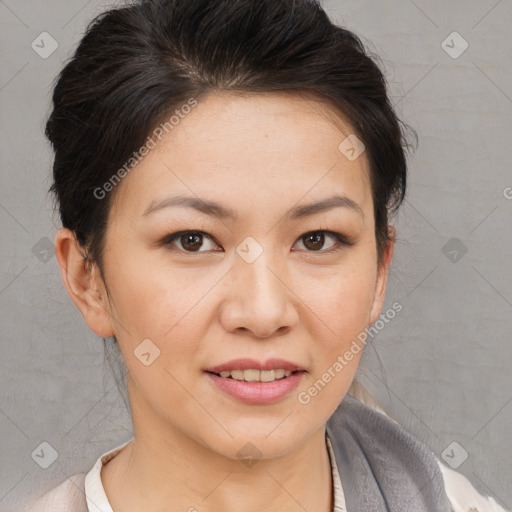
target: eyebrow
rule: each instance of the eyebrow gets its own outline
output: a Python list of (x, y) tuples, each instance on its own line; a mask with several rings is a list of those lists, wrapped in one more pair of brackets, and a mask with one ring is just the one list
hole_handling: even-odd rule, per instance
[[(174, 196), (163, 200), (155, 204), (152, 203), (144, 212), (142, 216), (147, 216), (152, 213), (163, 208), (174, 207), (185, 207), (192, 208), (202, 213), (221, 219), (227, 219), (236, 220), (238, 216), (236, 211), (221, 205), (217, 202), (196, 197), (180, 196)], [(353, 200), (346, 196), (337, 195), (309, 204), (294, 207), (284, 216), (290, 220), (295, 220), (316, 214), (338, 207), (344, 207), (354, 210), (364, 218), (364, 214), (360, 206)]]

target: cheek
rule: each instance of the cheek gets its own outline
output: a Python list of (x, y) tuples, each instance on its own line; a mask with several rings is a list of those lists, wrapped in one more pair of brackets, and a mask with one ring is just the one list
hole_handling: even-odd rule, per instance
[(374, 297), (376, 278), (376, 269), (374, 265), (365, 264), (363, 260), (359, 260), (360, 263), (350, 266), (333, 267), (321, 275), (311, 275), (304, 279), (301, 288), (300, 297), (304, 298), (305, 303), (319, 319), (323, 321), (330, 330), (333, 336), (344, 339), (354, 329), (364, 328), (368, 325)]
[[(374, 296), (376, 268), (369, 259), (365, 264), (365, 259), (354, 259), (358, 261), (353, 265), (346, 265), (330, 271), (329, 275), (311, 278), (304, 282), (301, 296), (311, 312), (305, 315), (306, 328), (310, 334), (314, 349), (311, 353), (314, 370), (310, 384), (320, 379), (325, 382), (334, 382), (318, 401), (318, 405), (323, 404), (328, 407), (341, 398), (347, 390), (354, 376), (364, 349), (365, 331), (368, 326)], [(330, 372), (324, 379), (323, 374)]]
[(304, 384), (298, 396), (299, 403), (304, 405), (304, 414), (311, 413), (311, 407), (315, 408), (315, 413), (326, 420), (332, 413), (337, 404), (342, 400), (352, 383), (364, 351), (365, 331), (368, 325), (374, 294), (376, 271), (371, 262), (367, 266), (360, 260), (362, 265), (346, 266), (333, 272), (327, 279), (314, 279), (310, 281), (310, 287), (305, 286), (303, 292), (308, 306), (314, 314), (307, 314), (310, 323), (307, 327), (312, 340), (312, 373)]
[[(200, 269), (174, 267), (170, 264), (165, 266), (148, 258), (148, 252), (138, 252), (134, 250), (124, 258), (117, 258), (117, 264), (112, 264), (108, 282), (113, 296), (115, 305), (114, 320), (120, 324), (118, 330), (123, 336), (128, 335), (135, 343), (138, 339), (155, 338), (164, 342), (182, 328), (195, 314), (195, 307), (207, 293), (212, 284), (212, 275)], [(202, 325), (196, 321), (195, 326)]]
[[(183, 391), (178, 383), (189, 381), (192, 372), (196, 371), (194, 364), (204, 349), (201, 343), (206, 337), (210, 323), (207, 319), (207, 294), (216, 281), (211, 274), (200, 277), (201, 272), (197, 268), (195, 275), (191, 270), (162, 268), (155, 265), (148, 265), (144, 270), (134, 271), (128, 259), (123, 265), (118, 267), (115, 280), (112, 280), (112, 294), (115, 298), (119, 340), (126, 366), (137, 383), (137, 388), (145, 395), (147, 400), (151, 402), (158, 396), (166, 407), (168, 400), (178, 404), (182, 407), (189, 407), (187, 400), (189, 396)], [(148, 351), (152, 362), (147, 367), (139, 356)], [(164, 388), (167, 392), (161, 393)]]

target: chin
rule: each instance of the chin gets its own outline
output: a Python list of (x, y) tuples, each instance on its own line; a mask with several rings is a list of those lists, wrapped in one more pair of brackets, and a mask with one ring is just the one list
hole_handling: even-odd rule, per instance
[(296, 449), (319, 429), (312, 427), (311, 433), (302, 426), (289, 424), (286, 429), (283, 420), (285, 416), (277, 421), (259, 423), (257, 427), (253, 424), (251, 429), (238, 428), (226, 426), (233, 438), (223, 434), (222, 439), (211, 440), (207, 443), (208, 447), (228, 459), (244, 461), (273, 459), (281, 457)]

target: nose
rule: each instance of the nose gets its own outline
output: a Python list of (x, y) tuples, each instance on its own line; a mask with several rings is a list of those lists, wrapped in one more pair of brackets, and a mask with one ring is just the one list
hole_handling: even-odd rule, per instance
[(220, 321), (225, 330), (232, 333), (239, 331), (246, 331), (256, 338), (266, 338), (287, 333), (297, 324), (299, 317), (297, 309), (298, 299), (294, 294), (288, 281), (284, 263), (278, 264), (277, 260), (270, 256), (270, 251), (266, 250), (254, 261), (250, 263), (239, 257), (235, 258), (234, 266), (231, 271), (225, 284), (225, 298), (221, 306)]

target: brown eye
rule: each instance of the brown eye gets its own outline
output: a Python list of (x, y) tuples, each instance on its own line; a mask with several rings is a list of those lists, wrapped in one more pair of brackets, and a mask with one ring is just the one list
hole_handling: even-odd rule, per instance
[(311, 234), (305, 235), (303, 238), (305, 246), (309, 249), (315, 251), (319, 250), (322, 248), (325, 241), (325, 235), (320, 232), (316, 232)]
[(211, 249), (200, 250), (206, 241), (210, 241), (211, 244), (216, 245), (212, 238), (205, 233), (198, 231), (182, 231), (167, 236), (162, 240), (162, 244), (168, 246), (176, 246), (177, 249), (183, 252), (190, 253), (194, 252), (199, 253), (206, 252)]
[(203, 236), (200, 234), (185, 234), (187, 235), (182, 235), (179, 239), (181, 242), (184, 249), (188, 251), (198, 251), (203, 242)]
[[(354, 244), (348, 240), (348, 239), (339, 233), (322, 230), (307, 233), (301, 236), (299, 239), (306, 248), (307, 252), (314, 252), (329, 253), (341, 248), (340, 246), (349, 246)], [(325, 249), (324, 245), (329, 238), (335, 242), (333, 243)]]

